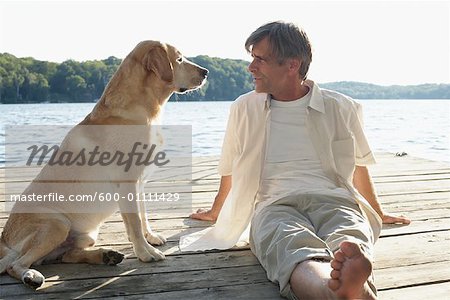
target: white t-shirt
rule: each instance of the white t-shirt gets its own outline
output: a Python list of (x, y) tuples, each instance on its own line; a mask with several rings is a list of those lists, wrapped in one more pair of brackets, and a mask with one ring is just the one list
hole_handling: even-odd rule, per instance
[(311, 92), (301, 98), (290, 102), (271, 99), (270, 106), (271, 112), (270, 129), (267, 148), (260, 185), (256, 198), (258, 211), (264, 206), (266, 206), (282, 198), (290, 195), (309, 194), (320, 194), (347, 198), (351, 198), (349, 191), (344, 188), (338, 188), (334, 182), (328, 178), (322, 168), (320, 160), (309, 136), (306, 126), (306, 114), (307, 106), (310, 100)]

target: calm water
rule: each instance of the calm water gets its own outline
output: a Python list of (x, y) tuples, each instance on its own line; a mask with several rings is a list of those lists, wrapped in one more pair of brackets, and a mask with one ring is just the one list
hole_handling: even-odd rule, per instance
[[(450, 100), (360, 100), (364, 108), (364, 113), (366, 133), (373, 150), (377, 152), (405, 152), (411, 155), (441, 161), (450, 162)], [(209, 155), (219, 155), (229, 110), (230, 102), (169, 102), (166, 106), (162, 121), (163, 124), (192, 126), (192, 150), (194, 156)], [(5, 140), (4, 125), (75, 125), (84, 118), (86, 114), (90, 112), (95, 103), (76, 103), (72, 104), (38, 104), (16, 105), (0, 105), (0, 165), (4, 165), (5, 159)]]

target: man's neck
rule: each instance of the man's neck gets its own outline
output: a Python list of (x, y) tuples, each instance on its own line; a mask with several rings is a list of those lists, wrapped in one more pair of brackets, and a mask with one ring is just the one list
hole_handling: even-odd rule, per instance
[(286, 88), (283, 92), (281, 95), (281, 93), (276, 95), (274, 94), (271, 95), (273, 99), (277, 100), (278, 101), (292, 101), (297, 100), (303, 97), (308, 94), (309, 91), (309, 87), (303, 83), (303, 81), (299, 84), (297, 83), (290, 88)]

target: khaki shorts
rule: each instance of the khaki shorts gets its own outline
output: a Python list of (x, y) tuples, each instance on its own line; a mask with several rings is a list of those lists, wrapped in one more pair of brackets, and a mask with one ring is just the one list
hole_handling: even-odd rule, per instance
[(372, 233), (369, 223), (362, 213), (358, 205), (352, 200), (322, 195), (308, 195), (287, 196), (262, 209), (260, 213), (253, 217), (250, 234), (250, 248), (266, 271), (269, 280), (279, 284), (281, 296), (293, 298), (289, 282), (291, 274), (298, 263), (310, 259), (322, 259), (331, 260), (334, 252), (338, 249), (341, 242), (346, 241), (352, 241), (359, 244), (369, 256), (373, 258), (373, 246)]

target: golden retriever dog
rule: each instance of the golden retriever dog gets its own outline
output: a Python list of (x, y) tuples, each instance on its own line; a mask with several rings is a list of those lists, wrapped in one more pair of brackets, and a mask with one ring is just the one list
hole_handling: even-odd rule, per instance
[[(87, 203), (83, 202), (15, 202), (2, 233), (0, 243), (0, 274), (6, 272), (13, 277), (23, 281), (25, 285), (35, 289), (44, 284), (44, 276), (30, 266), (46, 262), (81, 263), (116, 265), (124, 259), (123, 254), (109, 249), (91, 248), (96, 241), (98, 230), (103, 221), (119, 209), (123, 219), (128, 237), (138, 258), (144, 262), (164, 259), (163, 253), (152, 246), (164, 244), (165, 240), (162, 236), (152, 231), (148, 224), (145, 212), (140, 203), (125, 195), (134, 195), (140, 192), (145, 165), (141, 164), (129, 166), (119, 165), (110, 164), (103, 167), (87, 166), (78, 160), (79, 164), (68, 166), (64, 164), (46, 165), (21, 195), (48, 195), (52, 193), (67, 197), (74, 194), (91, 194), (102, 192), (118, 195), (117, 201)], [(85, 149), (96, 149), (100, 152), (129, 154), (131, 145), (145, 145), (156, 144), (155, 138), (148, 131), (160, 113), (162, 107), (173, 93), (183, 93), (200, 87), (206, 80), (209, 71), (189, 61), (173, 46), (155, 41), (143, 41), (125, 58), (103, 92), (102, 96), (89, 115), (67, 134), (55, 155), (56, 160), (63, 161), (68, 153), (84, 153)]]

